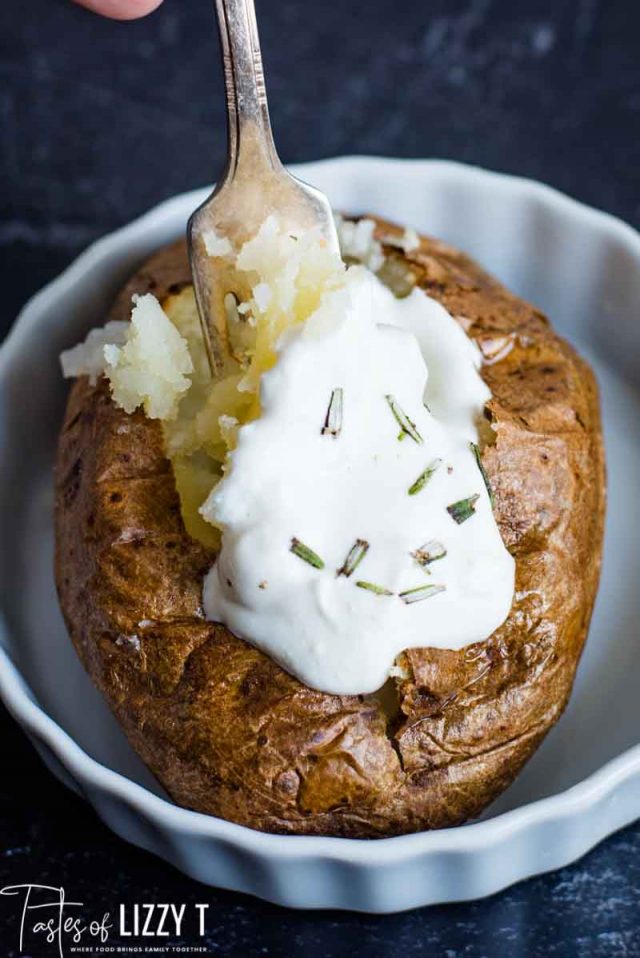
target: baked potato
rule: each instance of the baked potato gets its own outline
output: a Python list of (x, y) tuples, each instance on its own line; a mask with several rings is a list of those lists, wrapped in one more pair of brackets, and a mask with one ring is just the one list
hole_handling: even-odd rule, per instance
[[(565, 708), (587, 632), (599, 576), (605, 497), (604, 462), (596, 383), (589, 368), (535, 308), (514, 296), (461, 252), (424, 236), (412, 252), (391, 251), (396, 267), (408, 267), (420, 287), (444, 305), (480, 347), (484, 360), (482, 374), (491, 391), (482, 461), (494, 489), (496, 521), (516, 564), (516, 587), (509, 619), (487, 640), (458, 651), (424, 648), (404, 652), (396, 675), (375, 695), (337, 696), (308, 689), (264, 654), (219, 625), (204, 620), (201, 582), (216, 553), (185, 531), (172, 465), (166, 457), (161, 426), (139, 411), (128, 415), (112, 401), (107, 380), (78, 379), (71, 390), (60, 438), (56, 474), (56, 577), (60, 601), (72, 640), (86, 669), (113, 709), (134, 748), (177, 804), (265, 831), (371, 838), (455, 825), (477, 815), (511, 782)], [(191, 284), (185, 245), (182, 240), (160, 251), (144, 265), (118, 297), (111, 318), (128, 319), (132, 294), (151, 291), (163, 302)], [(376, 221), (380, 238), (397, 230), (390, 224)]]

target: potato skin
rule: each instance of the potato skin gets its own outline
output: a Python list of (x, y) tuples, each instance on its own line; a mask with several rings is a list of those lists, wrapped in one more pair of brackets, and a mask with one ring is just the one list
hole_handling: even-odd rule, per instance
[[(509, 620), (486, 641), (461, 650), (412, 649), (400, 658), (409, 678), (391, 681), (384, 696), (335, 696), (311, 690), (222, 626), (204, 621), (200, 582), (215, 556), (188, 536), (182, 522), (170, 464), (164, 457), (160, 427), (139, 413), (129, 416), (113, 404), (105, 380), (92, 387), (82, 378), (72, 388), (60, 438), (56, 475), (56, 576), (61, 605), (75, 647), (97, 687), (104, 693), (135, 749), (178, 804), (265, 831), (357, 837), (377, 837), (458, 824), (480, 813), (512, 780), (565, 708), (589, 623), (599, 575), (605, 498), (604, 462), (596, 385), (591, 371), (537, 310), (512, 295), (463, 254), (425, 237), (419, 249), (404, 257), (427, 293), (442, 302), (478, 344), (487, 360), (482, 373), (494, 395), (487, 411), (496, 439), (482, 454), (496, 497), (496, 516), (504, 541), (516, 560), (516, 590)], [(114, 306), (113, 318), (127, 318), (131, 293), (151, 291), (161, 298), (191, 281), (183, 242), (156, 254), (129, 283)], [(397, 229), (379, 220), (379, 235)]]

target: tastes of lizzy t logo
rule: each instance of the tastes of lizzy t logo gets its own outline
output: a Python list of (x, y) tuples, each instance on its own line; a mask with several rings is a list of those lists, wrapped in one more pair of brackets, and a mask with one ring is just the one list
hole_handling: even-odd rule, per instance
[[(205, 903), (194, 903), (190, 906), (161, 903), (120, 903), (117, 908), (117, 920), (111, 921), (109, 911), (99, 920), (88, 920), (82, 913), (83, 903), (67, 899), (64, 888), (37, 884), (17, 884), (0, 889), (0, 895), (13, 897), (17, 906), (17, 918), (19, 925), (19, 954), (29, 952), (34, 943), (46, 944), (53, 955), (56, 950), (60, 958), (65, 958), (65, 947), (71, 953), (84, 953), (94, 955), (104, 952), (134, 952), (138, 954), (185, 954), (208, 953), (205, 945), (186, 946), (181, 944), (183, 933), (195, 933), (202, 939), (206, 933), (206, 917), (209, 905)], [(133, 939), (155, 939), (156, 943), (135, 945)], [(128, 940), (125, 946), (109, 937), (111, 933), (118, 939)]]
[(57, 947), (60, 958), (64, 958), (64, 947), (67, 942), (78, 944), (89, 940), (102, 943), (107, 941), (111, 927), (109, 913), (105, 913), (102, 920), (88, 922), (77, 913), (84, 903), (67, 900), (64, 888), (37, 884), (9, 885), (0, 890), (1, 895), (16, 896), (20, 904), (19, 947), (21, 953), (28, 937), (31, 941), (36, 939)]

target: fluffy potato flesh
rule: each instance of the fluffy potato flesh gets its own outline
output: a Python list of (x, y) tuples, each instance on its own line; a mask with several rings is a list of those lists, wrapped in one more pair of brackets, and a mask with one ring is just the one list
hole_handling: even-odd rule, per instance
[(121, 346), (107, 344), (104, 348), (104, 357), (114, 399), (126, 412), (131, 413), (141, 404), (149, 418), (170, 419), (176, 415), (177, 405), (190, 386), (189, 376), (193, 370), (193, 365), (184, 339), (179, 335), (154, 296), (148, 294), (135, 298), (130, 322), (125, 341)]
[(211, 381), (193, 290), (190, 286), (165, 300), (163, 309), (187, 345), (193, 366), (190, 388), (181, 400), (175, 417), (165, 419), (163, 425), (167, 450), (173, 465), (186, 529), (207, 546), (219, 545), (220, 531), (203, 520), (198, 510), (223, 474), (228, 451), (235, 447), (238, 427), (260, 416), (259, 378), (276, 362), (278, 341), (288, 328), (305, 321), (319, 307), (323, 294), (344, 282), (345, 267), (339, 257), (324, 246), (312, 234), (296, 238), (280, 230), (275, 219), (268, 219), (254, 239), (243, 246), (236, 262), (236, 284), (239, 280), (244, 292), (240, 300), (227, 301), (228, 352), (222, 372), (217, 380)]
[[(296, 237), (281, 229), (276, 218), (271, 216), (236, 255), (225, 238), (209, 237), (206, 244), (210, 255), (216, 259), (222, 282), (236, 291), (225, 296), (225, 327), (219, 330), (222, 367), (212, 381), (192, 286), (180, 284), (159, 302), (154, 294), (134, 292), (131, 323), (110, 322), (104, 330), (93, 330), (84, 342), (61, 356), (65, 376), (89, 375), (92, 384), (103, 370), (116, 404), (130, 414), (141, 406), (148, 418), (161, 421), (166, 452), (172, 464), (186, 528), (191, 535), (208, 547), (219, 547), (220, 531), (201, 508), (224, 473), (229, 451), (236, 447), (238, 429), (260, 415), (260, 379), (276, 363), (279, 341), (291, 327), (305, 322), (323, 304), (323, 298), (342, 286), (346, 279), (346, 263), (364, 262), (400, 299), (416, 285), (414, 271), (393, 250), (407, 247), (407, 233), (374, 238), (374, 221), (365, 218), (356, 224), (337, 218), (343, 259), (312, 231)], [(417, 240), (409, 238), (411, 249)]]

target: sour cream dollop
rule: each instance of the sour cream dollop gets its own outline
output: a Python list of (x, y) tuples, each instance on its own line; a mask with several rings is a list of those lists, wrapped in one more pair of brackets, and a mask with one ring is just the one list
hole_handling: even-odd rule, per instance
[(473, 343), (442, 306), (417, 289), (400, 301), (368, 270), (358, 265), (348, 270), (344, 286), (326, 293), (318, 310), (303, 324), (294, 327), (281, 338), (276, 365), (261, 377), (261, 416), (240, 429), (227, 474), (212, 493), (202, 512), (223, 527), (222, 549), (204, 584), (204, 607), (207, 618), (225, 623), (234, 633), (260, 648), (309, 687), (336, 694), (368, 694), (384, 684), (400, 651), (414, 647), (460, 648), (487, 638), (508, 616), (514, 589), (514, 562), (502, 541), (472, 445), (477, 439), (476, 422), (490, 394), (479, 374), (480, 357)]

